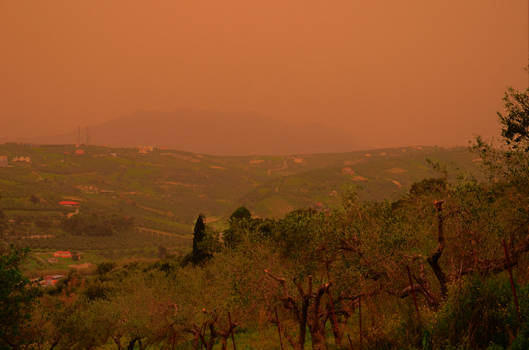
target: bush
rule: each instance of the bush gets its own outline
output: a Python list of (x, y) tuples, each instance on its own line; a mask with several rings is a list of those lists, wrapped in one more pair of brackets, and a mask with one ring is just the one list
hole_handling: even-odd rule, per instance
[(19, 249), (12, 246), (5, 248), (0, 245), (0, 348), (5, 348), (6, 344), (11, 344), (9, 347), (18, 348), (17, 344), (22, 344), (25, 340), (19, 338), (21, 328), (29, 322), (32, 310), (34, 306), (36, 299), (40, 294), (40, 290), (32, 285), (28, 279), (23, 276), (20, 270), (20, 266), (27, 256), (28, 250)]
[[(439, 312), (432, 328), (432, 332), (434, 343), (434, 348), (441, 349), (450, 347), (477, 349), (499, 349), (507, 348), (510, 344), (510, 340), (514, 337), (519, 326), (515, 309), (509, 279), (505, 276), (495, 276), (487, 279), (480, 276), (472, 276), (460, 285), (452, 285), (450, 289), (448, 299)], [(529, 311), (529, 285), (517, 290), (520, 302), (521, 315), (526, 315)], [(525, 325), (512, 345), (518, 348), (528, 343), (528, 336), (529, 330)]]
[(116, 267), (116, 263), (112, 262), (104, 262), (97, 265), (97, 269), (96, 270), (97, 274), (102, 276), (111, 271)]
[(132, 218), (115, 215), (107, 215), (99, 213), (92, 213), (90, 214), (79, 214), (66, 219), (63, 221), (62, 228), (68, 233), (75, 235), (98, 236), (109, 236), (129, 230), (134, 226)]

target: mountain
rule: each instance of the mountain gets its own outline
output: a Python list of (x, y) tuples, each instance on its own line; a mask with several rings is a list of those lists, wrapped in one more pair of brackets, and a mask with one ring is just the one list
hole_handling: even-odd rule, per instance
[[(338, 129), (312, 123), (293, 124), (267, 118), (254, 114), (226, 114), (215, 112), (195, 110), (182, 110), (171, 113), (153, 112), (139, 112), (100, 124), (88, 126), (89, 144), (116, 147), (130, 147), (145, 145), (202, 153), (220, 155), (279, 154), (345, 152), (358, 148), (351, 135)], [(41, 137), (31, 140), (35, 143), (46, 144), (68, 144), (76, 143), (78, 139), (78, 130), (64, 135)], [(82, 128), (81, 133), (83, 142), (86, 138), (86, 129)]]

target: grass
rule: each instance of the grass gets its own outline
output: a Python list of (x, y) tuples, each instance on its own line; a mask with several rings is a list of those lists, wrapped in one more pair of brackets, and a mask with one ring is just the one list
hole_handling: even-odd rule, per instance
[(97, 264), (107, 260), (96, 251), (87, 250), (78, 252), (81, 256), (81, 259), (76, 261), (70, 258), (55, 258), (54, 255), (55, 250), (49, 249), (45, 250), (42, 249), (38, 250), (33, 250), (30, 254), (26, 262), (22, 267), (23, 272), (30, 277), (40, 276), (54, 273), (65, 274), (71, 269), (75, 268), (75, 265), (88, 264), (87, 268), (81, 268), (78, 270), (83, 270), (86, 272), (92, 272)]

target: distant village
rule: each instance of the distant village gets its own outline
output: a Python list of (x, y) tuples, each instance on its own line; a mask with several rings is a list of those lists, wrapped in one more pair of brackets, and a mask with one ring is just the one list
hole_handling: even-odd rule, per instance
[[(31, 164), (32, 160), (30, 156), (21, 155), (19, 156), (15, 156), (10, 159), (8, 155), (0, 155), (0, 168), (10, 166), (10, 164)], [(146, 146), (137, 146), (136, 148), (139, 154), (143, 154), (144, 155), (153, 152), (156, 148), (150, 145)], [(76, 144), (75, 147), (76, 148), (73, 154), (79, 156), (85, 155), (86, 151), (83, 149), (81, 144)], [(112, 152), (108, 155), (114, 158), (118, 156), (117, 153)], [(68, 152), (64, 152), (64, 154), (68, 154)]]
[[(30, 164), (31, 162), (31, 157), (27, 156), (16, 156), (11, 159), (11, 163), (26, 163)], [(9, 161), (8, 156), (4, 155), (0, 155), (0, 167), (8, 167), (9, 165)]]

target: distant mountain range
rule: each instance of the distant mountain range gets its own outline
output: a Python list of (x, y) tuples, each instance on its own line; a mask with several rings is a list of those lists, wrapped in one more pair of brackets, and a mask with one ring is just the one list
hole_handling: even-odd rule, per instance
[[(314, 123), (300, 123), (296, 124), (273, 120), (254, 114), (226, 114), (215, 112), (191, 110), (182, 110), (171, 113), (153, 112), (139, 112), (100, 124), (81, 128), (81, 141), (85, 144), (87, 129), (90, 144), (114, 147), (129, 147), (149, 145), (186, 151), (218, 155), (283, 154), (343, 152), (355, 150), (358, 146), (351, 135), (341, 130)], [(63, 135), (40, 137), (31, 140), (31, 142), (46, 144), (70, 144), (78, 142), (78, 130)]]

